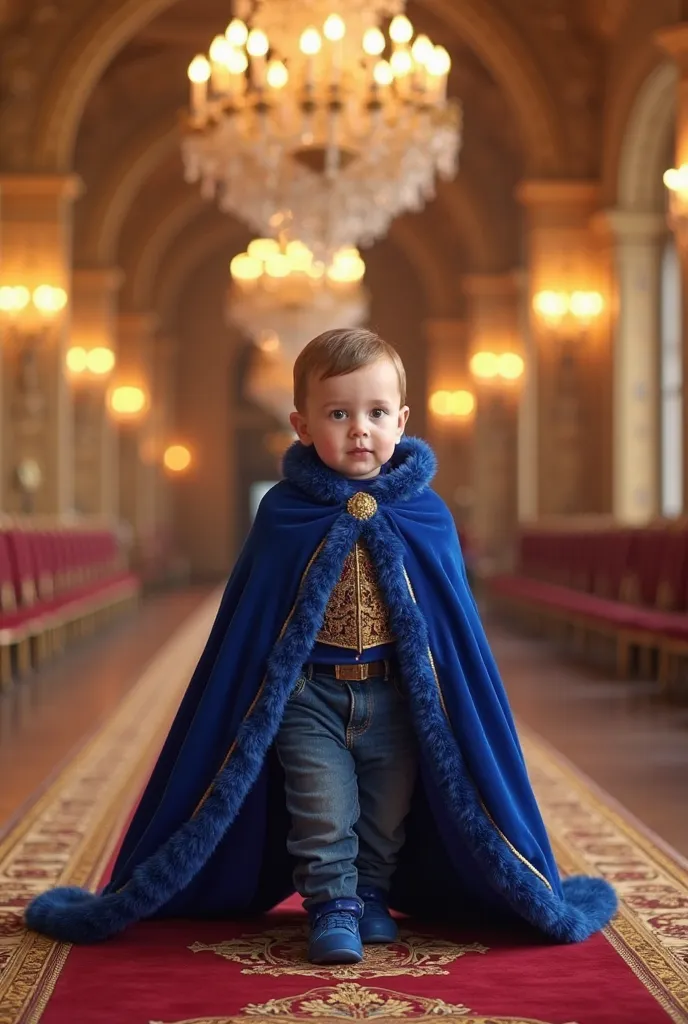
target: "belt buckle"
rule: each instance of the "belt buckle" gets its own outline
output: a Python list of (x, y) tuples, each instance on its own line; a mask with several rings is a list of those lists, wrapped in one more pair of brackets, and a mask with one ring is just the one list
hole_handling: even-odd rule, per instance
[(335, 665), (335, 675), (336, 679), (346, 681), (362, 681), (368, 678), (368, 664), (352, 664), (350, 665)]

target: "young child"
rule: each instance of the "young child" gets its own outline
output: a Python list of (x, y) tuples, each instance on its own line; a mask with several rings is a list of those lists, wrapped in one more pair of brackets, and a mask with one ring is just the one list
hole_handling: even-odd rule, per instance
[(471, 593), (452, 515), (431, 488), (435, 459), (425, 442), (402, 436), (408, 418), (403, 367), (395, 350), (370, 331), (329, 331), (306, 346), (296, 363), (294, 428), (300, 437), (284, 457), (284, 479), (267, 493), (227, 586), (211, 633), (119, 853), (109, 885), (98, 895), (70, 886), (37, 896), (25, 912), (28, 926), (64, 942), (94, 942), (116, 934), (134, 922), (153, 917), (235, 918), (266, 912), (298, 889), (310, 917), (309, 958), (319, 963), (359, 961), (363, 942), (391, 942), (397, 931), (388, 909), (467, 925), (471, 920), (539, 932), (554, 942), (579, 942), (606, 924), (616, 909), (615, 893), (604, 880), (579, 877), (561, 880), (530, 783), (504, 690)]
[[(415, 734), (395, 662), (394, 636), (366, 546), (357, 540), (331, 595), (315, 645), (284, 713), (276, 748), (285, 772), (287, 805), (292, 823), (287, 849), (296, 859), (294, 883), (313, 922), (308, 957), (315, 962), (358, 962), (362, 957), (362, 942), (393, 942), (398, 934), (387, 908), (387, 899), (416, 780), (417, 762)], [(290, 420), (302, 444), (313, 446), (323, 464), (364, 488), (388, 464), (402, 436), (408, 417), (405, 370), (394, 348), (367, 331), (332, 331), (312, 340), (300, 354), (294, 366), (294, 411)]]

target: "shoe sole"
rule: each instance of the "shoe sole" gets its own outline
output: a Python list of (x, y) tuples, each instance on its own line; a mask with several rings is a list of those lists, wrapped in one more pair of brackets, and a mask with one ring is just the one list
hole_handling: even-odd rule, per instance
[(359, 954), (347, 949), (336, 949), (323, 954), (317, 958), (309, 957), (310, 962), (317, 964), (353, 964), (361, 962), (363, 957)]

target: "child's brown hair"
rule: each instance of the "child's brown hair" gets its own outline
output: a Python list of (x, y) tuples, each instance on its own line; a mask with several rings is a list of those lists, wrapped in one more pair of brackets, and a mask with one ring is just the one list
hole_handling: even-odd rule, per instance
[(371, 331), (361, 328), (349, 329), (335, 329), (322, 333), (307, 344), (295, 361), (293, 374), (294, 382), (294, 405), (301, 414), (305, 408), (309, 380), (314, 374), (321, 380), (350, 373), (383, 358), (389, 359), (395, 367), (399, 382), (401, 405), (406, 402), (406, 374), (401, 358), (393, 346)]

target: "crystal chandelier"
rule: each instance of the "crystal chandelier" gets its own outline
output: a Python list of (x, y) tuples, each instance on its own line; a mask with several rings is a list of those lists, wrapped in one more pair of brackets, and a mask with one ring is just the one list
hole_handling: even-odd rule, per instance
[[(450, 59), (446, 49), (417, 34), (404, 12), (404, 0), (235, 0), (236, 15), (223, 34), (212, 40), (208, 56), (198, 55), (188, 68), (192, 98), (184, 122), (182, 150), (186, 181), (200, 182), (202, 194), (209, 199), (216, 195), (221, 209), (246, 221), (257, 234), (274, 236), (281, 231), (301, 240), (322, 260), (344, 246), (369, 245), (386, 233), (393, 219), (404, 212), (420, 210), (434, 195), (436, 175), (449, 179), (456, 175), (461, 132), (460, 104), (446, 97)], [(387, 37), (379, 26), (389, 17)]]
[(301, 242), (296, 240), (281, 244), (274, 239), (258, 238), (249, 243), (248, 251), (235, 256), (230, 265), (231, 283), (227, 298), (227, 318), (256, 341), (277, 336), (282, 357), (289, 367), (305, 344), (313, 337), (333, 327), (351, 328), (360, 325), (367, 317), (369, 309), (368, 295), (362, 285), (366, 265), (357, 250), (352, 248), (338, 250), (327, 265), (315, 259), (311, 251)]

